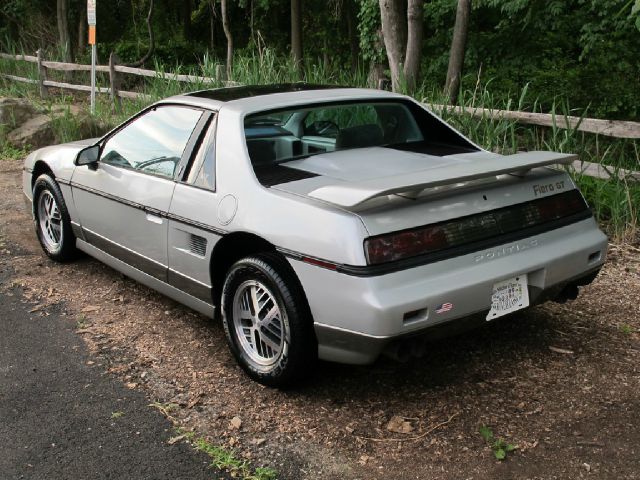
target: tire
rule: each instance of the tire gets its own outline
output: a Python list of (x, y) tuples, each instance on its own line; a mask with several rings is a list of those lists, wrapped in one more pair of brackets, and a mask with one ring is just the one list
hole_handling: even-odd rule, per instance
[(230, 268), (224, 283), (221, 302), (224, 329), (230, 349), (239, 364), (252, 379), (267, 386), (282, 387), (292, 384), (311, 374), (317, 361), (317, 346), (310, 311), (301, 286), (287, 262), (277, 254), (265, 253), (241, 259)]
[(77, 254), (75, 243), (76, 239), (71, 227), (70, 219), (62, 193), (58, 185), (50, 175), (42, 174), (36, 180), (33, 192), (33, 207), (36, 233), (42, 248), (46, 255), (56, 262), (67, 262), (75, 258)]

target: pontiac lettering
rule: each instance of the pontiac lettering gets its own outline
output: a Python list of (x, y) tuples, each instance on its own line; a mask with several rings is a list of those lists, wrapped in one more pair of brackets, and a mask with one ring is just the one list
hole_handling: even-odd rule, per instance
[(538, 239), (534, 239), (525, 242), (519, 243), (514, 244), (497, 249), (484, 252), (475, 256), (474, 259), (475, 263), (487, 260), (491, 260), (509, 255), (515, 253), (519, 252), (538, 246)]

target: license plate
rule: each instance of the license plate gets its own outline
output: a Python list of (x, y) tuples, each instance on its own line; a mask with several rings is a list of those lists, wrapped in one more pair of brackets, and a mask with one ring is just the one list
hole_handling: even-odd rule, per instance
[(486, 318), (487, 321), (492, 320), (499, 317), (524, 308), (529, 307), (529, 301), (527, 283), (527, 275), (523, 274), (494, 284), (491, 300), (491, 308)]

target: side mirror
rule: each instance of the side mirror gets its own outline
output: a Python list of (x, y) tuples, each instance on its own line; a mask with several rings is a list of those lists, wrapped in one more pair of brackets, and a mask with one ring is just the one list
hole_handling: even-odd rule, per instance
[(78, 166), (87, 165), (92, 166), (96, 166), (99, 158), (100, 149), (100, 145), (92, 145), (81, 150), (78, 154), (76, 158), (74, 163)]

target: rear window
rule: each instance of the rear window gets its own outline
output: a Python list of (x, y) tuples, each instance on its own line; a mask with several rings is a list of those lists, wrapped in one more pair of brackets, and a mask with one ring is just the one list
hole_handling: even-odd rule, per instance
[(433, 155), (444, 155), (478, 150), (454, 130), (423, 109), (411, 102), (387, 101), (316, 104), (253, 114), (246, 117), (244, 125), (248, 151), (254, 168), (276, 165), (315, 155), (356, 148), (379, 147), (395, 148)]

